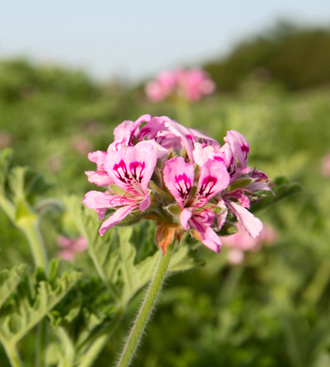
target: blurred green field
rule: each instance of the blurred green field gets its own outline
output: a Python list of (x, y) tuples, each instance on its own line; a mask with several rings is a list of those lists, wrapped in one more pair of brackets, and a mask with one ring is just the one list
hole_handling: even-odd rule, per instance
[[(321, 176), (321, 159), (330, 149), (330, 90), (325, 87), (289, 93), (276, 84), (250, 79), (241, 85), (240, 92), (234, 96), (218, 94), (185, 108), (177, 108), (169, 102), (154, 104), (148, 103), (140, 89), (128, 89), (118, 84), (96, 84), (82, 73), (53, 67), (32, 65), (22, 60), (0, 62), (0, 148), (11, 147), (14, 151), (14, 163), (28, 166), (43, 175), (53, 185), (46, 196), (61, 199), (70, 192), (82, 198), (86, 191), (94, 187), (87, 181), (84, 170), (95, 169), (86, 156), (89, 151), (106, 149), (113, 138), (113, 128), (126, 119), (134, 120), (143, 114), (166, 115), (210, 135), (221, 142), (226, 130), (235, 129), (245, 135), (250, 144), (249, 164), (267, 173), (271, 180), (280, 175), (302, 184), (303, 191), (257, 214), (261, 219), (275, 228), (279, 236), (275, 245), (248, 255), (243, 265), (229, 266), (225, 248), (219, 256), (203, 248), (200, 255), (206, 262), (205, 266), (169, 279), (134, 365), (144, 367), (290, 367), (328, 367), (330, 362), (330, 177)], [(25, 239), (0, 210), (0, 268), (32, 261)], [(56, 232), (69, 233), (64, 214), (50, 213), (43, 218), (42, 231), (50, 255), (57, 253)], [(108, 367), (109, 361), (115, 359), (123, 342), (119, 339), (111, 340), (95, 365)], [(87, 254), (81, 254), (73, 267), (88, 270)], [(138, 303), (138, 299), (120, 330), (123, 336)], [(9, 367), (5, 353), (0, 347), (0, 367)], [(33, 345), (33, 335), (24, 345)]]

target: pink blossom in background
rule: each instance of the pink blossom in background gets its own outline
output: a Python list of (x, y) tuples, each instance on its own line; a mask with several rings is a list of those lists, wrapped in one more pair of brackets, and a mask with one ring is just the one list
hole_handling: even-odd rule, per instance
[(82, 136), (77, 135), (72, 138), (71, 143), (72, 148), (77, 152), (83, 155), (87, 154), (93, 147), (91, 142), (84, 137)]
[[(249, 144), (243, 135), (233, 130), (228, 131), (222, 146), (215, 140), (195, 130), (184, 126), (166, 116), (152, 117), (148, 114), (142, 116), (135, 121), (126, 120), (115, 128), (113, 141), (106, 150), (89, 153), (88, 157), (91, 162), (96, 163), (96, 171), (87, 171), (88, 180), (100, 187), (105, 187), (104, 191), (88, 191), (83, 200), (84, 205), (94, 210), (103, 222), (99, 231), (102, 236), (110, 228), (120, 223), (136, 221), (142, 218), (155, 220), (161, 233), (168, 233), (170, 240), (175, 236), (180, 239), (185, 230), (215, 252), (220, 252), (221, 240), (217, 233), (227, 221), (235, 217), (251, 241), (259, 235), (263, 227), (261, 221), (250, 212), (250, 201), (256, 202), (260, 196), (271, 190), (271, 183), (263, 172), (248, 167)], [(166, 251), (166, 245), (162, 241), (162, 250)]]
[(234, 265), (239, 264), (243, 262), (245, 257), (245, 253), (250, 251), (254, 252), (260, 250), (263, 245), (270, 245), (274, 244), (277, 240), (277, 235), (275, 231), (272, 227), (268, 225), (263, 228), (260, 233), (258, 237), (252, 238), (248, 233), (242, 226), (238, 224), (237, 226), (238, 232), (235, 234), (227, 237), (223, 239), (223, 244), (229, 248), (228, 259), (230, 263)]
[(12, 136), (9, 132), (3, 131), (1, 132), (0, 133), (0, 149), (3, 148), (9, 147), (12, 142)]
[(326, 177), (330, 177), (330, 153), (328, 153), (324, 155), (322, 159), (322, 169), (321, 171), (323, 176)]
[(77, 254), (84, 252), (87, 248), (87, 241), (84, 236), (79, 236), (79, 237), (75, 239), (63, 236), (58, 236), (57, 241), (58, 246), (62, 248), (62, 250), (58, 251), (56, 255), (56, 256), (68, 261), (73, 262)]
[(174, 91), (177, 85), (177, 79), (176, 72), (163, 72), (158, 75), (155, 81), (152, 81), (146, 84), (145, 91), (149, 99), (153, 101), (160, 101), (166, 98), (171, 95)]
[(163, 72), (153, 81), (146, 84), (145, 91), (148, 98), (153, 101), (161, 101), (173, 95), (177, 95), (190, 101), (198, 101), (204, 96), (211, 94), (215, 91), (215, 83), (211, 80), (206, 72), (200, 69), (196, 68), (191, 70), (179, 69), (169, 72)]

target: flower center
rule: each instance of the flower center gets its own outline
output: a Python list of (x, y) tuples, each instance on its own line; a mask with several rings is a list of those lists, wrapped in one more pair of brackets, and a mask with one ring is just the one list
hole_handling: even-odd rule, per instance
[(114, 165), (113, 168), (115, 174), (118, 179), (124, 183), (132, 187), (133, 188), (137, 189), (136, 185), (133, 184), (137, 184), (135, 183), (141, 184), (142, 181), (145, 168), (145, 162), (140, 162), (136, 161), (129, 164), (129, 171), (127, 168), (126, 164), (122, 159), (119, 163)]

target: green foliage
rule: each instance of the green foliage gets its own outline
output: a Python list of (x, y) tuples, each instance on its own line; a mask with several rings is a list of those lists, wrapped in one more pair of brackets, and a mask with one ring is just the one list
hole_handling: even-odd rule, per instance
[(330, 62), (330, 32), (328, 28), (301, 28), (281, 21), (277, 26), (269, 31), (241, 43), (226, 57), (206, 64), (205, 68), (216, 82), (218, 90), (227, 92), (238, 91), (242, 83), (251, 79), (261, 83), (271, 81), (279, 84), (290, 90), (295, 90), (330, 84), (330, 72), (328, 66)]
[[(143, 223), (139, 225), (127, 227), (114, 228), (110, 230), (102, 237), (98, 234), (98, 230), (100, 223), (95, 212), (85, 208), (77, 197), (71, 196), (65, 200), (66, 206), (80, 233), (86, 237), (88, 241), (88, 251), (91, 258), (100, 277), (109, 289), (114, 298), (124, 306), (126, 306), (139, 290), (143, 288), (151, 279), (154, 273), (154, 270), (159, 260), (160, 250), (156, 251), (156, 247), (153, 239), (155, 230), (155, 226), (148, 222)], [(192, 251), (186, 243), (182, 241), (173, 255), (169, 271), (174, 273), (189, 270), (200, 265), (204, 262), (198, 259), (197, 251)], [(136, 239), (141, 239), (141, 241), (136, 241)]]
[(8, 344), (16, 344), (22, 338), (36, 325), (59, 303), (81, 276), (79, 273), (74, 273), (70, 274), (64, 274), (51, 282), (46, 280), (42, 275), (43, 280), (38, 279), (40, 275), (33, 279), (31, 284), (27, 277), (17, 288), (17, 292), (10, 300), (5, 307), (1, 308), (0, 319), (0, 338), (3, 343)]
[(271, 206), (275, 204), (284, 199), (289, 198), (300, 193), (303, 189), (301, 184), (297, 182), (291, 182), (285, 177), (278, 177), (274, 180), (272, 189), (274, 193), (274, 196), (268, 195), (263, 198), (253, 205), (252, 212), (256, 212), (262, 210)]
[(15, 224), (19, 225), (20, 221), (25, 219), (27, 217), (36, 217), (32, 207), (35, 198), (44, 194), (51, 186), (45, 180), (43, 176), (34, 172), (28, 168), (19, 166), (11, 167), (10, 163), (12, 156), (12, 152), (8, 149), (4, 149), (0, 154), (0, 206), (11, 220)]
[(26, 265), (20, 265), (8, 270), (2, 270), (0, 273), (0, 309), (7, 300), (16, 289), (23, 277), (26, 271)]

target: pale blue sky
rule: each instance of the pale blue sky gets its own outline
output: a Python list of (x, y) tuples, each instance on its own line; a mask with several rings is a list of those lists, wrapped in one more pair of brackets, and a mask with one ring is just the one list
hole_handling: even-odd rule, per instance
[(5, 2), (0, 0), (0, 57), (22, 55), (38, 61), (54, 62), (73, 67), (83, 68), (96, 77), (107, 78), (116, 75), (127, 80), (137, 80), (151, 76), (164, 69), (170, 69), (181, 64), (195, 65), (214, 56), (224, 54), (234, 43), (248, 35), (253, 34), (274, 24), (277, 19), (291, 19), (301, 23), (330, 25), (330, 0), (297, 1), (289, 0), (270, 1), (252, 0), (247, 1), (239, 0), (226, 1), (208, 0), (126, 1), (96, 0), (92, 1), (62, 0), (53, 1), (41, 0), (31, 0), (25, 1), (9, 0)]

